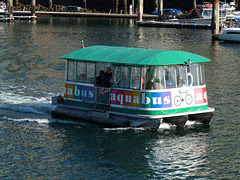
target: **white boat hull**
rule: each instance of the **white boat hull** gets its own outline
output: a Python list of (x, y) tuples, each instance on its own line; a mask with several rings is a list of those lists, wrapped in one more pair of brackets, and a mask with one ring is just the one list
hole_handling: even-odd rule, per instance
[(220, 35), (218, 39), (220, 40), (229, 41), (240, 42), (240, 28), (228, 28), (226, 29), (225, 29), (221, 35)]
[(213, 118), (214, 108), (209, 108), (205, 110), (190, 112), (180, 113), (176, 114), (162, 115), (147, 115), (133, 114), (117, 112), (114, 112), (107, 109), (99, 109), (96, 107), (90, 108), (78, 107), (64, 104), (59, 97), (53, 97), (53, 104), (55, 104), (58, 106), (52, 112), (52, 117), (61, 118), (81, 119), (82, 120), (104, 124), (111, 127), (137, 127), (154, 129), (158, 129), (161, 123), (166, 123), (178, 126), (179, 127), (183, 127), (187, 120), (194, 121), (204, 124), (209, 124)]

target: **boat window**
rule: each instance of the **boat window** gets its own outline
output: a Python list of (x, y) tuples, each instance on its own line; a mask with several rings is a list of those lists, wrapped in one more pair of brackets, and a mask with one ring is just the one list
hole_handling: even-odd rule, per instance
[(220, 10), (220, 13), (219, 17), (225, 17), (225, 10)]
[(204, 10), (203, 12), (204, 16), (208, 16), (212, 15), (212, 10)]
[(96, 62), (96, 77), (97, 75), (96, 79), (96, 83), (95, 84), (99, 86), (100, 86), (102, 85), (101, 80), (103, 76), (107, 71), (107, 67), (111, 67), (110, 64), (111, 63), (100, 62)]
[(164, 71), (164, 67), (162, 66), (158, 66), (160, 67), (156, 67), (155, 82), (155, 89), (165, 89), (165, 86), (164, 73), (165, 75)]
[(121, 87), (124, 88), (129, 88), (130, 86), (130, 80), (129, 82), (130, 78), (130, 67), (125, 66), (121, 66)]
[(110, 63), (101, 62), (97, 62), (96, 65), (96, 75), (99, 75), (100, 71), (104, 71), (105, 74), (107, 70), (107, 67), (110, 67)]
[(151, 90), (155, 89), (155, 71), (156, 71), (154, 66), (149, 66), (142, 68), (142, 70), (143, 80), (142, 78), (143, 85), (143, 89), (147, 90)]
[(176, 80), (176, 68), (174, 66), (171, 66), (163, 68), (165, 69), (165, 84), (167, 89), (174, 88), (176, 88), (176, 83), (177, 85)]
[(148, 90), (152, 90), (165, 89), (165, 68), (162, 66), (147, 66), (142, 68), (142, 89)]
[(70, 81), (76, 81), (76, 62), (74, 61), (68, 61), (68, 69), (67, 73), (68, 71), (67, 76), (67, 80)]
[(86, 62), (77, 62), (77, 81), (80, 82), (86, 82)]
[(188, 86), (197, 86), (199, 85), (200, 75), (200, 69), (199, 64), (192, 64), (191, 67), (188, 67), (188, 75), (187, 73), (188, 77)]
[(114, 72), (113, 77), (113, 86), (116, 87), (120, 87), (121, 85), (120, 81), (121, 83), (121, 66), (113, 66), (113, 74)]
[(87, 73), (86, 78), (87, 76), (86, 82), (89, 83), (94, 84), (95, 82), (95, 63), (87, 63)]
[(178, 66), (176, 67), (177, 79), (177, 87), (180, 88), (187, 87), (187, 67), (185, 66)]
[(200, 64), (200, 72), (199, 70), (200, 74), (200, 85), (202, 85), (206, 84), (205, 79), (205, 75), (204, 71), (205, 73), (204, 68), (204, 64)]
[(132, 67), (131, 70), (131, 81), (130, 88), (135, 89), (140, 89), (141, 77), (141, 68), (139, 67)]

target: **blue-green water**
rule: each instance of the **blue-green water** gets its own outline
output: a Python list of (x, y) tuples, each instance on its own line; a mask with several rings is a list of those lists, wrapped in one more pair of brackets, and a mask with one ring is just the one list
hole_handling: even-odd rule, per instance
[[(17, 21), (13, 23), (0, 23), (0, 150), (0, 179), (7, 179), (240, 179), (240, 120), (239, 116), (240, 94), (240, 44), (216, 42), (211, 40), (211, 30), (152, 28), (137, 27), (134, 21), (117, 19), (73, 18), (38, 18), (37, 22)], [(192, 52), (213, 60), (205, 66), (206, 74), (209, 106), (216, 108), (216, 113), (210, 126), (190, 124), (183, 128), (163, 126), (157, 131), (138, 129), (121, 128), (111, 129), (89, 123), (52, 119), (49, 112), (55, 107), (50, 104), (52, 96), (62, 94), (64, 81), (64, 61), (59, 56), (81, 48), (81, 39), (85, 40), (85, 46), (96, 45), (110, 45), (172, 50), (182, 50)]]

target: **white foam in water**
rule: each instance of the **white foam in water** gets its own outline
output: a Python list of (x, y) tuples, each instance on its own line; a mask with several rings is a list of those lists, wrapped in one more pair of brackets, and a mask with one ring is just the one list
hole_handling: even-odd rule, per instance
[(198, 124), (194, 121), (187, 121), (185, 125), (186, 126), (191, 126), (195, 124)]
[(30, 103), (28, 104), (21, 104), (5, 105), (0, 105), (0, 106), (1, 109), (5, 109), (19, 112), (27, 113), (31, 113), (41, 115), (49, 115), (51, 112), (55, 107), (54, 105), (48, 104), (44, 104)]
[(167, 123), (161, 123), (159, 129), (170, 129), (175, 125), (171, 125)]
[[(49, 115), (51, 111), (55, 108), (55, 106), (51, 104), (51, 97), (35, 97), (31, 96), (23, 91), (26, 87), (19, 87), (21, 88), (15, 87), (9, 87), (2, 85), (0, 91), (0, 108), (3, 109), (11, 110), (19, 112), (32, 113), (42, 115)], [(46, 94), (49, 95), (51, 94)]]
[(147, 130), (145, 128), (139, 127), (134, 127), (136, 128), (130, 127), (121, 127), (117, 128), (104, 128), (104, 130), (109, 131), (120, 131), (131, 130), (129, 129), (134, 130)]
[(34, 119), (26, 118), (20, 119), (6, 118), (9, 120), (22, 122), (27, 121), (32, 122), (36, 122), (40, 124), (49, 124), (49, 120), (47, 119)]
[(71, 124), (85, 126), (92, 126), (92, 124), (86, 123), (79, 121), (64, 120), (62, 119), (54, 119), (54, 118), (50, 120), (49, 123), (55, 123), (53, 122), (64, 124)]

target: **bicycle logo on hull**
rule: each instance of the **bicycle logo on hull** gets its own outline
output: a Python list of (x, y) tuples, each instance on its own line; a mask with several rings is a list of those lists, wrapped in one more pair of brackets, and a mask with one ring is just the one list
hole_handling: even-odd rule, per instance
[(174, 99), (174, 104), (177, 106), (179, 106), (184, 102), (188, 105), (192, 104), (193, 100), (193, 98), (189, 93), (188, 95), (188, 90), (183, 91), (179, 90), (178, 93), (179, 91), (179, 95), (175, 96)]

